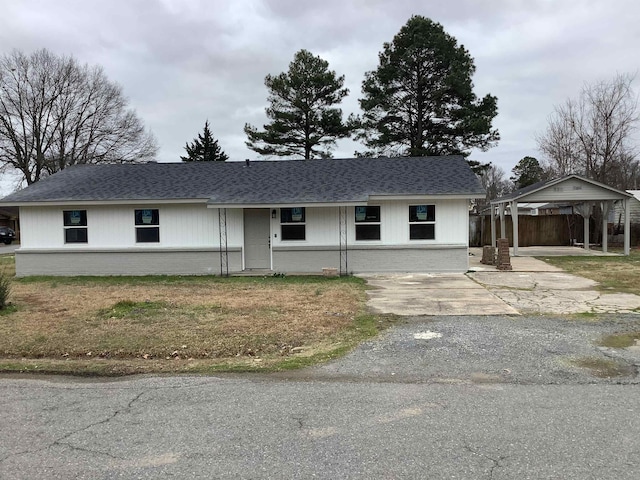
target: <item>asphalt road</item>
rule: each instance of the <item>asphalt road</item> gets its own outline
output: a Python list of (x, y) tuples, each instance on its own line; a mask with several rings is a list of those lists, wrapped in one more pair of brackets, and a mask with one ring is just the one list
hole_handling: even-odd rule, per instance
[[(640, 388), (634, 375), (602, 380), (564, 362), (566, 357), (603, 355), (607, 359), (616, 352), (603, 352), (592, 343), (604, 333), (639, 329), (638, 316), (606, 317), (601, 322), (531, 317), (452, 317), (409, 320), (337, 362), (294, 374), (208, 377), (140, 377), (106, 382), (59, 378), (0, 377), (0, 479), (85, 479), (220, 478), (224, 479), (319, 478), (548, 479), (637, 479), (640, 468)], [(636, 354), (626, 352), (620, 361), (634, 368)]]

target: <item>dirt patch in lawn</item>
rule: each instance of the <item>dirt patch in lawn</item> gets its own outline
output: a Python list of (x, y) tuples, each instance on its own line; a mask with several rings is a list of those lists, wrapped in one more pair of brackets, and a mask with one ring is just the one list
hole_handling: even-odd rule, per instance
[(636, 332), (624, 333), (610, 335), (605, 337), (598, 342), (599, 345), (611, 348), (626, 348), (638, 345), (640, 345), (640, 331)]
[(290, 368), (329, 358), (353, 347), (362, 339), (375, 334), (386, 322), (364, 312), (364, 282), (355, 278), (326, 279), (321, 277), (263, 278), (159, 277), (114, 277), (110, 278), (34, 278), (13, 281), (11, 298), (12, 308), (0, 317), (0, 371), (42, 371), (113, 374), (174, 371), (200, 372), (226, 370), (257, 370)]
[(634, 366), (611, 359), (607, 359), (592, 357), (583, 357), (570, 360), (572, 361), (569, 362), (575, 366), (588, 370), (592, 376), (600, 378), (609, 378), (627, 376), (632, 376), (636, 374)]

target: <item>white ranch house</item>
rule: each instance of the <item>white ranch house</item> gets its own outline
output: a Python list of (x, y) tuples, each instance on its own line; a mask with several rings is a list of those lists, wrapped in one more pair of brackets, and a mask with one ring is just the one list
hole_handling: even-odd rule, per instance
[(462, 156), (442, 157), (329, 159), (315, 160), (81, 165), (63, 170), (1, 200), (0, 206), (19, 206), (21, 229), (21, 246), (16, 252), (16, 275), (62, 275), (231, 274), (249, 271), (322, 273), (323, 268), (335, 268), (341, 273), (378, 272), (465, 272), (468, 268), (468, 215), (470, 199), (485, 196), (479, 181)]

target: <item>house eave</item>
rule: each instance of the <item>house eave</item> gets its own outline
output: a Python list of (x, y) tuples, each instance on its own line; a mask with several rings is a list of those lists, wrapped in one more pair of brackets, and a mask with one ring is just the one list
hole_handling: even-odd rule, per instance
[(26, 202), (0, 202), (0, 207), (40, 207), (67, 206), (84, 205), (88, 206), (119, 205), (148, 205), (171, 204), (191, 204), (206, 203), (209, 198), (194, 198), (190, 199), (125, 199), (103, 200), (85, 200), (81, 199), (71, 200), (32, 201)]
[(407, 200), (411, 201), (416, 200), (468, 200), (485, 197), (485, 193), (471, 193), (469, 194), (442, 194), (420, 195), (371, 195), (369, 198), (370, 201), (384, 201)]
[(245, 209), (246, 208), (258, 209), (263, 208), (278, 208), (301, 207), (309, 208), (318, 207), (356, 206), (365, 204), (368, 201), (364, 200), (362, 201), (340, 202), (285, 202), (279, 203), (275, 202), (271, 203), (222, 203), (216, 202), (207, 204), (207, 208)]

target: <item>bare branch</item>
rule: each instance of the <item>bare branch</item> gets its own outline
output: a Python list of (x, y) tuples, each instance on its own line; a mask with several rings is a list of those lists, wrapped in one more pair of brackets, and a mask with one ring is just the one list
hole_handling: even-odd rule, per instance
[(638, 100), (631, 87), (634, 77), (627, 74), (618, 75), (611, 81), (584, 86), (577, 100), (568, 99), (564, 105), (557, 107), (551, 116), (545, 133), (537, 137), (538, 148), (546, 156), (550, 169), (557, 175), (577, 173), (621, 189), (630, 188), (638, 183), (638, 153), (633, 137), (639, 121)]
[(42, 48), (28, 56), (18, 50), (0, 58), (0, 163), (19, 169), (27, 184), (32, 184), (44, 176), (76, 164), (105, 162), (114, 163), (139, 161), (153, 157), (157, 151), (157, 143), (133, 110), (127, 108), (127, 101), (119, 85), (108, 80), (102, 68), (79, 64), (73, 57), (59, 57)]

